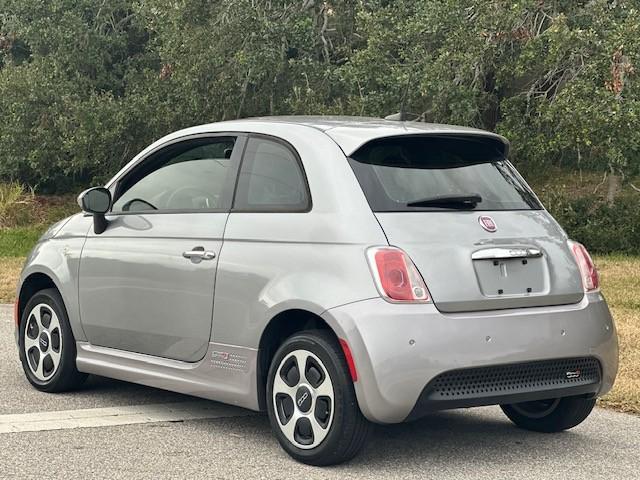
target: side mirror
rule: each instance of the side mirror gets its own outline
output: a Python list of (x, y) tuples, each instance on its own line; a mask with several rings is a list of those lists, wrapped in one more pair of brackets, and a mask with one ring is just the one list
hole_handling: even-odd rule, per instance
[(108, 222), (105, 217), (105, 215), (111, 207), (112, 200), (110, 191), (103, 187), (96, 187), (83, 191), (78, 197), (78, 203), (82, 210), (87, 213), (92, 214), (94, 222), (94, 234), (102, 234), (106, 229)]

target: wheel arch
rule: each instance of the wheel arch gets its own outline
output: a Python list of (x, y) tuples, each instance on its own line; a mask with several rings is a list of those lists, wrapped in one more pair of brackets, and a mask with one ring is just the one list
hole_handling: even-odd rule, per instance
[(338, 342), (339, 338), (338, 335), (328, 323), (320, 316), (308, 310), (300, 309), (290, 309), (281, 312), (274, 316), (269, 322), (263, 331), (259, 342), (256, 369), (257, 392), (259, 409), (264, 410), (266, 407), (266, 385), (269, 368), (274, 355), (277, 350), (284, 340), (294, 334), (301, 331), (314, 329), (319, 330), (325, 330), (331, 333)]
[(36, 271), (27, 275), (20, 286), (17, 298), (17, 310), (18, 316), (17, 321), (19, 322), (23, 315), (26, 304), (33, 295), (42, 290), (52, 288), (56, 290), (62, 297), (62, 293), (59, 287), (51, 275), (40, 271)]
[[(37, 269), (24, 272), (17, 292), (16, 307), (17, 317), (15, 335), (19, 350), (19, 356), (28, 381), (38, 390), (51, 393), (63, 392), (78, 388), (84, 381), (87, 375), (78, 371), (76, 365), (76, 356), (75, 333), (69, 319), (68, 300), (64, 298), (64, 294), (55, 276)], [(58, 359), (56, 364), (53, 357), (49, 355), (51, 366), (50, 374), (45, 373), (44, 361), (43, 356), (50, 353), (50, 348), (55, 350), (53, 333), (55, 327), (50, 324), (43, 328), (49, 329), (49, 339), (51, 347), (45, 344), (44, 351), (40, 345), (41, 354), (37, 360), (38, 366), (35, 372), (28, 359), (25, 343), (26, 328), (21, 323), (22, 318), (30, 314), (24, 315), (27, 305), (32, 297), (45, 290), (49, 290), (48, 296), (54, 303), (47, 303), (49, 309), (57, 315), (58, 329)], [(40, 377), (36, 371), (41, 370)], [(29, 337), (33, 340), (38, 337)], [(69, 345), (65, 347), (67, 341)]]
[[(69, 284), (68, 288), (63, 288), (64, 283), (56, 274), (56, 272), (49, 269), (40, 263), (37, 264), (31, 264), (26, 267), (21, 276), (22, 279), (19, 286), (16, 299), (17, 303), (16, 311), (17, 315), (17, 324), (21, 320), (26, 304), (32, 295), (43, 289), (52, 288), (56, 290), (61, 298), (74, 336), (77, 342), (86, 338), (79, 322), (78, 302), (78, 298), (74, 291), (72, 285), (76, 285), (75, 282)], [(68, 275), (63, 275), (63, 279)]]

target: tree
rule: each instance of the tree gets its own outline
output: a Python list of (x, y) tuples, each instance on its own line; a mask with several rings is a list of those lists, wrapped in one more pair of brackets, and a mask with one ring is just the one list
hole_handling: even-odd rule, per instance
[(200, 123), (251, 116), (282, 114), (347, 114), (383, 116), (400, 111), (415, 113), (421, 120), (474, 126), (498, 131), (513, 141), (512, 158), (528, 172), (554, 165), (566, 168), (595, 170), (607, 175), (611, 202), (620, 184), (640, 172), (638, 117), (640, 90), (636, 73), (640, 46), (640, 0), (356, 0), (138, 0), (133, 2), (122, 0), (0, 0), (0, 179), (15, 179), (50, 191), (71, 189), (77, 184), (106, 179), (149, 142), (173, 130)]
[(499, 131), (512, 140), (514, 159), (526, 168), (539, 168), (552, 164), (611, 172), (611, 179), (637, 174), (640, 170), (639, 159), (638, 104), (640, 93), (635, 72), (640, 45), (638, 1), (553, 1), (527, 0), (518, 2), (469, 0), (379, 1), (365, 3), (359, 13), (358, 31), (367, 41), (340, 70), (350, 90), (350, 112), (384, 115), (401, 109), (415, 113), (424, 120), (469, 125)]

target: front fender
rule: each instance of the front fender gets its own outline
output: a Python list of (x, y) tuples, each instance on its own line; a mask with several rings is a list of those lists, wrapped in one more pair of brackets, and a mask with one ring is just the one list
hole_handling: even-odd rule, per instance
[[(26, 285), (38, 274), (47, 276), (59, 291), (65, 305), (74, 336), (77, 341), (87, 340), (80, 322), (78, 295), (78, 272), (81, 253), (86, 237), (86, 233), (91, 223), (91, 219), (80, 214), (72, 217), (52, 235), (45, 234), (39, 241), (29, 255), (22, 270), (17, 289), (17, 298), (20, 299)], [(24, 298), (24, 302), (29, 300)]]

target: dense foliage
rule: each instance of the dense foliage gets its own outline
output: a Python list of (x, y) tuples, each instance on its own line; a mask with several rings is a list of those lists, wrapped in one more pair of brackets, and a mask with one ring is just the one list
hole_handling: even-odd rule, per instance
[(194, 124), (249, 116), (279, 114), (351, 114), (381, 116), (403, 111), (427, 121), (471, 125), (498, 131), (513, 140), (513, 159), (528, 173), (551, 165), (606, 172), (609, 177), (610, 199), (640, 171), (639, 81), (636, 69), (640, 53), (640, 0), (291, 0), (0, 0), (0, 179), (21, 181), (45, 192), (63, 191), (108, 177), (145, 145), (167, 132)]
[(594, 253), (622, 253), (634, 255), (640, 255), (640, 210), (637, 199), (625, 196), (618, 198), (614, 204), (603, 203), (595, 204), (589, 199), (585, 197), (571, 200), (551, 208), (554, 217), (558, 220), (570, 237), (579, 241), (588, 246), (589, 250)]

